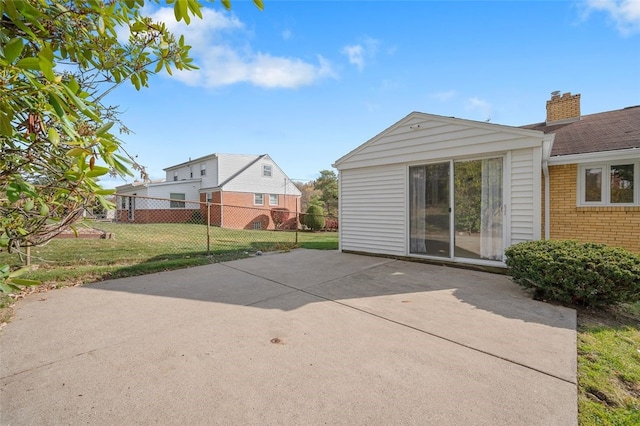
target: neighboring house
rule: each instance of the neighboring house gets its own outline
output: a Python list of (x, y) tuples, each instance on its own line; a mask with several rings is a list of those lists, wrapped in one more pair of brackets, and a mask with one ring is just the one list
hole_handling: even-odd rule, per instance
[(269, 213), (271, 209), (288, 209), (294, 216), (299, 210), (301, 193), (293, 183), (268, 155), (213, 154), (165, 168), (166, 180), (158, 182), (137, 182), (117, 187), (118, 201), (118, 220), (140, 223), (161, 222), (186, 222), (195, 217), (205, 218), (207, 214), (206, 207), (209, 203), (211, 224), (227, 228), (246, 229), (273, 229), (274, 225)]
[[(565, 138), (553, 132), (570, 125), (562, 118), (551, 117), (547, 126), (514, 127), (413, 112), (378, 135), (336, 161), (334, 165), (339, 171), (340, 197), (340, 250), (345, 251), (420, 258), (440, 261), (504, 267), (504, 248), (519, 242), (544, 238), (573, 238), (611, 243), (637, 251), (640, 238), (638, 178), (640, 174), (640, 137), (633, 130), (626, 146), (607, 137), (585, 159), (590, 164), (579, 165)], [(614, 124), (623, 136), (638, 125), (640, 108), (631, 108), (632, 113), (609, 114), (635, 123)], [(595, 183), (599, 172), (603, 183), (614, 182), (622, 189), (615, 199), (625, 203), (606, 201), (613, 191)], [(562, 112), (567, 107), (557, 100), (575, 99), (568, 94), (560, 98), (556, 94), (547, 107), (553, 114), (557, 102)], [(579, 199), (575, 189), (577, 185), (590, 192), (587, 199)], [(563, 159), (573, 161), (574, 166), (557, 165), (565, 151), (572, 152)], [(601, 188), (600, 204), (594, 206), (594, 188)], [(602, 231), (594, 232), (595, 220), (602, 224)], [(604, 235), (607, 221), (610, 234), (617, 235), (610, 238)], [(619, 229), (625, 226), (627, 235), (617, 236)], [(573, 231), (564, 229), (568, 221), (574, 225)], [(542, 215), (548, 205), (550, 214)], [(582, 175), (588, 182), (579, 183)], [(568, 220), (562, 217), (572, 211)]]

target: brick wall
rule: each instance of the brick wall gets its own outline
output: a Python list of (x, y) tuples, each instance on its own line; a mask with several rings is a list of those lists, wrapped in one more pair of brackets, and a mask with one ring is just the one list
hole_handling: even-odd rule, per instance
[[(269, 204), (269, 194), (264, 194), (264, 206), (254, 206), (254, 193), (214, 192), (212, 196), (209, 215), (210, 223), (214, 226), (221, 226), (234, 229), (275, 229), (275, 224), (271, 213), (274, 208), (285, 208), (289, 210), (289, 214), (281, 213), (278, 217), (288, 216), (286, 221), (277, 229), (296, 229), (297, 225), (296, 218), (300, 198), (293, 195), (279, 195), (279, 202), (277, 206)], [(199, 223), (206, 223), (207, 217), (206, 194), (202, 193), (200, 197), (201, 204), (199, 209), (135, 209), (133, 223), (184, 223), (197, 219)], [(116, 221), (121, 222), (130, 222), (128, 218), (128, 210), (117, 210)]]
[[(586, 242), (604, 243), (613, 246), (622, 247), (633, 252), (640, 253), (640, 206), (614, 207), (610, 206), (594, 207), (577, 207), (577, 164), (549, 166), (550, 189), (550, 239), (573, 239)], [(544, 181), (543, 183), (543, 228), (544, 226)]]
[[(254, 193), (224, 192), (213, 192), (210, 209), (210, 218), (212, 225), (235, 229), (275, 229), (275, 225), (270, 211), (275, 208), (287, 208), (290, 212), (290, 217), (286, 224), (279, 229), (296, 229), (295, 216), (299, 203), (299, 197), (291, 195), (279, 194), (279, 202), (277, 206), (269, 204), (269, 194), (264, 194), (264, 205), (254, 206)], [(201, 209), (204, 218), (206, 221), (206, 206), (202, 204)], [(200, 194), (200, 201), (206, 202), (206, 194)]]
[(561, 96), (554, 94), (551, 99), (546, 103), (547, 115), (546, 123), (548, 124), (557, 121), (561, 121), (571, 119), (579, 119), (581, 115), (580, 106), (580, 94), (572, 95), (569, 93), (565, 93)]

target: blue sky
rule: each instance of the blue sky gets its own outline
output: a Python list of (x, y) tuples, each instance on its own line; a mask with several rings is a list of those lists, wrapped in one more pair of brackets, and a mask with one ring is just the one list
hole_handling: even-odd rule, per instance
[[(189, 27), (174, 22), (172, 10), (159, 8), (150, 11), (156, 18), (164, 20), (176, 33), (184, 34), (199, 70), (167, 76), (166, 72), (152, 77), (148, 88), (138, 91), (125, 85), (112, 92), (105, 100), (123, 110), (122, 120), (135, 133), (120, 136), (126, 149), (146, 167), (152, 179), (164, 178), (163, 168), (212, 153), (269, 154), (291, 179), (307, 181), (317, 177), (321, 169), (330, 169), (333, 162), (413, 111), (516, 126), (545, 121), (545, 104), (554, 90), (581, 94), (583, 115), (640, 104), (640, 0), (546, 1), (264, 1), (264, 11), (259, 11), (250, 0), (232, 0), (232, 11), (225, 11), (219, 1), (208, 5), (203, 21), (195, 19)], [(122, 184), (124, 180), (103, 182), (106, 187)]]

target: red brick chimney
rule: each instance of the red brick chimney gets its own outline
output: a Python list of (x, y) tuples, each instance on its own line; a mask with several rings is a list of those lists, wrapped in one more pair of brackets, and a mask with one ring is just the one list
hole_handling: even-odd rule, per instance
[(573, 95), (569, 92), (565, 93), (560, 96), (560, 91), (554, 91), (550, 100), (546, 101), (546, 108), (547, 112), (546, 119), (546, 124), (548, 125), (569, 123), (580, 120), (581, 115), (580, 108), (580, 94)]

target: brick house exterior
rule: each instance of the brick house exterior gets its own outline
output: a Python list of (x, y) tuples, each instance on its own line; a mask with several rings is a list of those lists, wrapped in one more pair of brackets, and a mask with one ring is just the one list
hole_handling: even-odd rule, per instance
[(640, 106), (582, 116), (580, 112), (580, 95), (566, 93), (561, 96), (555, 91), (547, 104), (547, 121), (530, 125), (523, 128), (541, 131), (554, 137), (551, 150), (543, 160), (542, 199), (542, 235), (547, 239), (571, 239), (608, 244), (640, 253)]
[[(116, 220), (123, 222), (142, 223), (183, 223), (188, 222), (209, 223), (214, 226), (237, 229), (267, 229), (295, 227), (298, 223), (281, 223), (283, 218), (295, 218), (300, 208), (301, 192), (268, 155), (212, 154), (165, 168), (166, 179), (154, 182), (137, 182), (117, 187), (117, 205)], [(273, 213), (275, 209), (286, 213)]]

